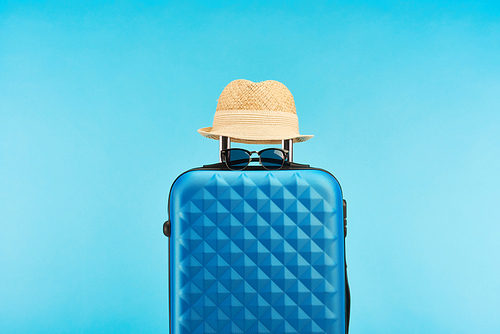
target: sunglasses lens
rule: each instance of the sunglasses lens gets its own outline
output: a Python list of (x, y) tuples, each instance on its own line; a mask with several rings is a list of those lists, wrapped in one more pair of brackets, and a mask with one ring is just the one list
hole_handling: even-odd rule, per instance
[(274, 170), (282, 168), (283, 164), (284, 164), (285, 156), (283, 151), (276, 149), (267, 149), (260, 152), (260, 157), (261, 163), (265, 168), (270, 170)]
[(235, 170), (240, 170), (245, 168), (249, 163), (250, 158), (249, 154), (245, 150), (235, 149), (231, 149), (226, 152), (226, 163), (228, 167), (229, 168)]

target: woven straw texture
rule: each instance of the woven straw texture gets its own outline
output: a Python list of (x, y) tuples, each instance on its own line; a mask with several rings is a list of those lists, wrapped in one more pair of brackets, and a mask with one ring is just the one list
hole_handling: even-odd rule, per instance
[(226, 86), (220, 96), (216, 110), (262, 110), (279, 111), (292, 113), (296, 114), (294, 99), (291, 93), (285, 85), (277, 81), (270, 80), (259, 83), (255, 83), (248, 80), (236, 80)]
[(254, 144), (277, 144), (286, 139), (292, 139), (296, 142), (303, 142), (313, 137), (309, 135), (300, 135), (299, 130), (299, 125), (293, 96), (286, 86), (277, 81), (270, 80), (258, 83), (247, 80), (240, 79), (232, 82), (225, 87), (219, 98), (212, 127), (202, 128), (197, 131), (207, 138), (217, 139), (221, 136), (231, 137), (231, 141)]

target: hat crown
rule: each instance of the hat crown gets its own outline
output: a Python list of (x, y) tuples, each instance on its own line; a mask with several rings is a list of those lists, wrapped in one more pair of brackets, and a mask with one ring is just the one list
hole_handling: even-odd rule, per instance
[(259, 82), (254, 82), (242, 79), (238, 79), (233, 81), (226, 86), (219, 97), (216, 111), (229, 110), (249, 110), (272, 111), (278, 111), (296, 114), (296, 110), (293, 96), (286, 86), (278, 81), (270, 80)]
[(300, 135), (298, 120), (293, 96), (286, 86), (278, 81), (270, 80), (255, 83), (249, 80), (239, 79), (231, 82), (225, 87), (219, 97), (212, 127), (207, 127), (197, 130), (200, 134), (208, 138), (217, 139), (221, 137), (230, 137), (233, 142), (253, 144), (279, 144), (284, 140), (291, 139), (295, 142), (302, 142), (314, 137), (310, 135)]

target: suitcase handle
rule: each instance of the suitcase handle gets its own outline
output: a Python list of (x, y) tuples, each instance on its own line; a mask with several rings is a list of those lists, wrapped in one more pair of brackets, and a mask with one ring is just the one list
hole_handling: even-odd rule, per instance
[[(221, 152), (224, 150), (230, 149), (231, 144), (231, 140), (230, 137), (220, 136), (219, 137), (219, 162), (222, 162), (222, 156)], [(282, 140), (282, 149), (287, 150), (288, 152), (288, 162), (293, 162), (293, 139), (285, 139), (287, 140)]]

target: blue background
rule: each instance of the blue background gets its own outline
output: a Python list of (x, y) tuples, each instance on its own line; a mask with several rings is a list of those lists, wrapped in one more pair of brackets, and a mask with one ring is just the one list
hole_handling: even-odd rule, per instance
[(428, 1), (200, 2), (47, 2), (1, 1), (0, 12), (0, 333), (159, 333), (167, 331), (167, 239), (161, 234), (169, 188), (176, 176), (187, 169), (217, 160), (218, 142), (200, 137), (196, 129), (211, 125), (220, 91), (232, 80), (242, 78), (257, 81), (273, 79), (283, 82), (294, 93), (302, 133), (316, 135), (311, 141), (295, 145), (295, 160), (331, 170), (341, 182), (349, 207), (348, 262), (353, 296), (351, 327), (353, 333), (500, 333), (500, 213), (500, 3), (496, 1)]

